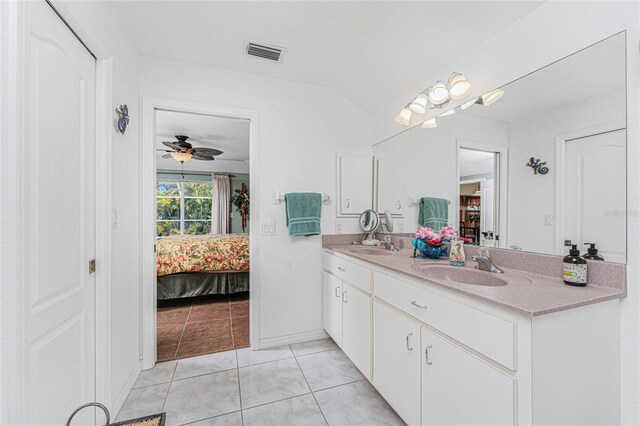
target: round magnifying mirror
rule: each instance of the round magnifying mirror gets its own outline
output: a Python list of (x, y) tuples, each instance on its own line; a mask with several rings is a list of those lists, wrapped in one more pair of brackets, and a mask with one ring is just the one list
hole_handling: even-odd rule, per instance
[(359, 226), (363, 232), (371, 233), (378, 227), (380, 219), (377, 213), (373, 209), (369, 209), (364, 211), (361, 215), (359, 219)]
[(390, 211), (386, 210), (383, 215), (383, 224), (385, 229), (385, 233), (393, 233), (393, 222)]

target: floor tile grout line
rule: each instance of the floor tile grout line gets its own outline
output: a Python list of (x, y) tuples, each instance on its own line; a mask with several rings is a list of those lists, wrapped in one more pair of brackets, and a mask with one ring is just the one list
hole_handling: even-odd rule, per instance
[[(299, 363), (297, 358), (294, 355), (294, 359), (302, 375), (305, 380), (312, 396), (324, 420), (326, 425), (328, 425), (329, 424), (326, 418), (324, 413), (321, 408), (316, 398), (313, 390), (310, 385), (302, 368)], [(289, 346), (291, 350), (291, 345), (289, 345)]]
[(235, 350), (236, 364), (236, 371), (238, 383), (238, 387), (240, 408), (241, 424), (244, 425), (243, 405), (242, 398), (241, 384), (240, 380), (239, 367), (239, 362), (237, 350)]
[(187, 426), (204, 421), (214, 419), (233, 414), (237, 413), (241, 414), (241, 410), (237, 410), (228, 413), (216, 415), (217, 416), (208, 417), (203, 419), (197, 420), (181, 425), (179, 426)]
[(310, 395), (313, 393), (310, 391), (305, 393), (288, 397), (274, 401), (263, 403), (253, 406), (245, 408), (243, 408), (243, 411), (247, 411), (256, 408), (262, 407), (273, 404), (301, 397), (308, 395)]

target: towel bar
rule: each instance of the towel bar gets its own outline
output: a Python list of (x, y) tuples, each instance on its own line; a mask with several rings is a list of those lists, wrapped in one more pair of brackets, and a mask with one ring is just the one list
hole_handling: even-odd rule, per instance
[[(420, 202), (421, 198), (417, 198), (409, 196), (408, 199), (408, 204), (407, 204), (409, 207), (418, 206)], [(450, 205), (451, 204), (451, 200), (448, 200), (448, 204)]]
[[(283, 193), (273, 192), (273, 204), (277, 205), (283, 203), (284, 201), (284, 195)], [(331, 197), (328, 193), (323, 193), (322, 196), (322, 201), (324, 205), (330, 205), (331, 203)]]

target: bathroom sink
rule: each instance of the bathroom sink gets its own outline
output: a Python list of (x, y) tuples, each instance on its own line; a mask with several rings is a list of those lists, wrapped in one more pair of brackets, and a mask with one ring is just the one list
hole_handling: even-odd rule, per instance
[(472, 285), (487, 286), (495, 287), (508, 285), (506, 281), (488, 272), (475, 270), (467, 268), (463, 268), (439, 266), (419, 265), (414, 265), (413, 269), (424, 275), (425, 277), (439, 280)]
[(364, 255), (381, 256), (386, 256), (391, 255), (394, 253), (383, 248), (363, 247), (359, 247), (355, 248), (351, 248), (347, 249), (347, 251), (358, 254)]

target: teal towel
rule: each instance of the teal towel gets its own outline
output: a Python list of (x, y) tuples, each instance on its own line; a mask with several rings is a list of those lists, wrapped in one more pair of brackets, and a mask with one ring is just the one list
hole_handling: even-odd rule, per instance
[(424, 197), (420, 199), (418, 222), (420, 226), (426, 226), (438, 231), (444, 226), (449, 225), (448, 216), (449, 205), (448, 200), (437, 198)]
[(288, 229), (289, 236), (304, 236), (319, 235), (321, 232), (321, 224), (320, 220), (322, 207), (322, 195), (319, 193), (285, 193), (286, 213), (286, 222)]

